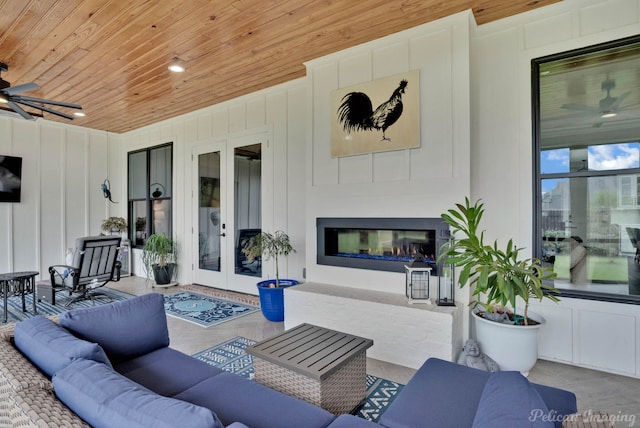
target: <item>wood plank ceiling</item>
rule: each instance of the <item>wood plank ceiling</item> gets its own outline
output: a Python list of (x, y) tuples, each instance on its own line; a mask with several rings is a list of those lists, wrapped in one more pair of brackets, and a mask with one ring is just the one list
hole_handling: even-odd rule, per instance
[[(75, 125), (121, 133), (227, 100), (306, 75), (303, 62), (471, 8), (478, 25), (554, 3), (560, 0), (322, 0), (0, 0), (0, 61), (9, 65), (9, 71), (1, 76), (13, 85), (36, 82), (42, 88), (22, 95), (81, 104), (87, 116), (73, 121)], [(170, 73), (166, 67), (175, 60), (187, 69), (185, 73)], [(68, 122), (45, 112), (46, 119)]]

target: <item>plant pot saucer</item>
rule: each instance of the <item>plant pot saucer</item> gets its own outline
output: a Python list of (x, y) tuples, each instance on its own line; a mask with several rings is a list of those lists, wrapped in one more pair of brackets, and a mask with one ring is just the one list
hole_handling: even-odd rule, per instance
[(152, 284), (152, 287), (155, 288), (168, 288), (170, 287), (179, 285), (179, 283), (175, 281), (167, 283), (168, 284), (158, 284), (154, 281)]

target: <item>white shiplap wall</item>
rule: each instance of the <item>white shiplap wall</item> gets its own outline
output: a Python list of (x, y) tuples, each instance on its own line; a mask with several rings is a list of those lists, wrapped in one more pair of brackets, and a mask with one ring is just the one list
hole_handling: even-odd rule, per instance
[[(519, 246), (532, 247), (532, 145), (530, 63), (531, 59), (633, 35), (640, 33), (640, 3), (636, 0), (575, 0), (565, 1), (527, 13), (479, 27), (473, 36), (472, 87), (473, 104), (471, 166), (472, 197), (484, 199), (486, 210), (483, 220), (488, 239), (498, 239), (503, 243), (512, 237)], [(548, 321), (541, 331), (539, 353), (542, 358), (633, 376), (640, 377), (640, 306), (564, 298), (558, 305), (550, 303), (535, 304), (532, 309), (542, 314)]]
[[(193, 253), (192, 236), (192, 211), (191, 188), (192, 172), (191, 153), (194, 146), (213, 141), (228, 141), (266, 132), (273, 137), (267, 148), (263, 146), (263, 174), (269, 182), (263, 183), (262, 205), (263, 211), (263, 229), (272, 231), (280, 229), (288, 232), (297, 251), (280, 263), (281, 275), (296, 279), (302, 279), (304, 260), (305, 225), (304, 206), (306, 90), (301, 79), (288, 83), (133, 131), (121, 135), (120, 175), (126, 178), (126, 157), (128, 151), (170, 142), (174, 145), (174, 234), (180, 248), (179, 282), (186, 283), (192, 282), (193, 276), (191, 266), (196, 257)], [(134, 271), (139, 275), (144, 275), (140, 265), (134, 262)], [(223, 284), (207, 284), (234, 289), (235, 283)], [(266, 278), (272, 273), (268, 266), (263, 273)], [(121, 189), (126, 192), (126, 182), (121, 182)], [(255, 288), (240, 291), (257, 293)]]
[(113, 152), (113, 146), (108, 144), (107, 133), (65, 124), (43, 120), (29, 121), (20, 118), (0, 117), (0, 154), (23, 157), (21, 203), (0, 203), (0, 272), (35, 270), (46, 276), (49, 265), (64, 263), (66, 249), (75, 245), (76, 238), (100, 233), (101, 221), (110, 215), (119, 215), (118, 211), (111, 213), (109, 205), (103, 197), (100, 186), (107, 177), (108, 159)]

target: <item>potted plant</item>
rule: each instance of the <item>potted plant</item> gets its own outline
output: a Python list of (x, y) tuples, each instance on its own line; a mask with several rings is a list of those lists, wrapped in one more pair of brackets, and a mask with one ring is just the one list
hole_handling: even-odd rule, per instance
[(166, 285), (170, 283), (175, 273), (176, 262), (177, 258), (177, 247), (176, 242), (162, 234), (153, 234), (148, 237), (144, 244), (141, 260), (148, 277), (152, 273), (157, 285)]
[(127, 221), (122, 217), (115, 217), (113, 216), (108, 218), (103, 221), (101, 227), (102, 231), (106, 233), (113, 234), (114, 232), (119, 233), (123, 233), (127, 232)]
[[(520, 253), (523, 248), (517, 248), (510, 239), (504, 249), (499, 248), (496, 240), (491, 246), (484, 243), (484, 230), (480, 230), (479, 226), (485, 207), (478, 199), (472, 206), (466, 197), (464, 204), (456, 204), (456, 209), (450, 209), (440, 217), (450, 226), (454, 235), (454, 241), (447, 246), (442, 247), (440, 259), (461, 268), (458, 283), (461, 288), (468, 285), (473, 287), (471, 293), (474, 299), (470, 304), (475, 322), (477, 340), (483, 352), (497, 362), (502, 370), (517, 370), (526, 376), (537, 360), (537, 336), (539, 327), (545, 322), (543, 318), (528, 311), (530, 298), (534, 298), (541, 301), (544, 297), (558, 303), (558, 290), (544, 282), (557, 276), (552, 270), (544, 267), (539, 259), (521, 257)], [(523, 302), (522, 311), (518, 312), (518, 300)]]
[(280, 257), (285, 257), (295, 250), (291, 244), (289, 236), (284, 231), (277, 231), (274, 233), (262, 232), (252, 237), (244, 242), (242, 251), (248, 261), (252, 261), (259, 257), (266, 261), (273, 258), (275, 266), (275, 279), (260, 281), (257, 285), (259, 291), (261, 311), (267, 320), (274, 321), (284, 321), (284, 296), (283, 289), (298, 284), (298, 281), (289, 279), (280, 279), (278, 262)]

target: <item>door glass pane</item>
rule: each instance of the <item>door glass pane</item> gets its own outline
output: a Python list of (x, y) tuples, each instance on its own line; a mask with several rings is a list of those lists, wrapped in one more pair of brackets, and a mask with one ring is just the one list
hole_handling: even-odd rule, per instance
[(205, 153), (198, 156), (199, 198), (198, 230), (199, 234), (199, 247), (198, 256), (200, 269), (215, 271), (221, 271), (221, 233), (223, 232), (221, 228), (220, 215), (221, 202), (220, 193), (220, 163), (221, 161), (220, 152)]
[(239, 274), (258, 277), (262, 276), (261, 267), (261, 260), (248, 261), (242, 252), (244, 242), (261, 231), (261, 143), (235, 148), (234, 153), (234, 182), (235, 190), (234, 195), (235, 235), (236, 239), (235, 248), (235, 273)]

